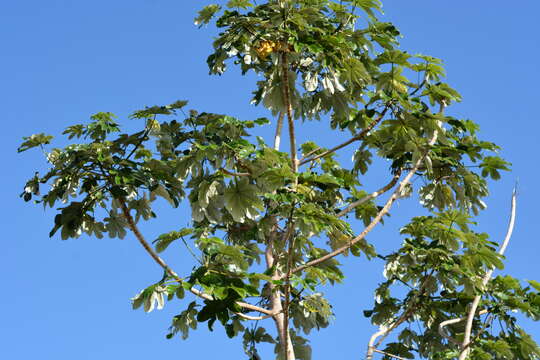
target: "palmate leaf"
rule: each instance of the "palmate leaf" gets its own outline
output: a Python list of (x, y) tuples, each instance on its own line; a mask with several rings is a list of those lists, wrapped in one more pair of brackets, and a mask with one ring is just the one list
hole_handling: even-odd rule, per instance
[(258, 196), (258, 192), (257, 187), (249, 183), (248, 179), (243, 179), (232, 184), (227, 188), (225, 189), (224, 194), (225, 206), (235, 221), (239, 222), (243, 222), (247, 219), (255, 219), (260, 211), (264, 209), (264, 205), (262, 201)]
[(184, 228), (178, 231), (172, 231), (161, 235), (154, 241), (156, 250), (159, 253), (165, 251), (171, 243), (185, 236), (192, 234), (194, 230), (190, 228)]
[(196, 318), (198, 313), (197, 308), (196, 302), (191, 302), (188, 307), (188, 308), (178, 315), (176, 315), (173, 319), (171, 327), (169, 329), (170, 333), (166, 335), (169, 340), (180, 331), (182, 334), (182, 339), (187, 339), (189, 334), (189, 329), (195, 330), (197, 327), (197, 322)]
[(46, 135), (43, 133), (39, 133), (41, 134), (35, 134), (28, 137), (23, 137), (24, 142), (21, 144), (17, 150), (19, 153), (35, 147), (44, 145), (49, 144), (53, 137), (54, 136)]
[(159, 284), (155, 284), (143, 290), (131, 299), (133, 309), (138, 309), (142, 305), (144, 305), (144, 312), (152, 312), (155, 308), (160, 311), (164, 306), (165, 296), (167, 293), (167, 289)]
[(221, 8), (219, 5), (215, 4), (211, 4), (206, 6), (201, 10), (198, 12), (198, 16), (194, 19), (194, 24), (199, 26), (200, 27), (204, 25), (209, 23), (213, 17)]
[(540, 292), (540, 282), (533, 280), (527, 280), (527, 281), (533, 288), (539, 292)]
[(381, 11), (382, 9), (382, 5), (381, 1), (377, 0), (351, 0), (352, 4), (355, 6), (360, 7), (363, 11), (367, 13), (371, 20), (376, 18), (374, 11), (374, 10)]
[(229, 8), (239, 8), (246, 9), (250, 7), (253, 7), (253, 5), (250, 0), (229, 0), (226, 6)]

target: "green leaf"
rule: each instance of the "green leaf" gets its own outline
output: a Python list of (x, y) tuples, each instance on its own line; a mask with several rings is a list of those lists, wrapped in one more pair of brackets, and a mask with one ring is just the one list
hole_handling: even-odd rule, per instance
[(188, 103), (188, 101), (183, 100), (179, 100), (171, 104), (165, 107), (172, 110), (181, 109), (187, 105)]
[(164, 297), (167, 291), (166, 288), (158, 284), (155, 284), (145, 289), (131, 299), (133, 309), (138, 309), (142, 305), (144, 305), (144, 312), (151, 312), (155, 309), (161, 310), (164, 306)]
[(149, 107), (147, 107), (143, 110), (140, 110), (136, 111), (130, 115), (130, 118), (139, 119), (147, 119), (152, 118), (157, 115), (168, 115), (172, 114), (171, 109), (173, 109), (168, 106), (153, 106)]
[(359, 7), (365, 11), (371, 19), (375, 19), (375, 14), (373, 10), (376, 10), (381, 11), (382, 7), (382, 5), (381, 1), (377, 0), (352, 0), (352, 4), (355, 6)]
[(226, 6), (229, 8), (239, 8), (246, 9), (253, 6), (250, 0), (229, 0)]
[(194, 230), (190, 228), (184, 228), (178, 231), (172, 231), (161, 235), (154, 241), (156, 250), (159, 253), (165, 251), (170, 244), (176, 240), (188, 235), (192, 234)]
[(196, 308), (197, 306), (195, 302), (191, 302), (186, 310), (184, 310), (181, 314), (177, 315), (173, 318), (172, 324), (170, 328), (170, 332), (167, 336), (170, 340), (176, 333), (181, 332), (182, 334), (182, 339), (186, 340), (189, 334), (189, 329), (195, 330), (197, 327), (197, 322), (196, 317), (198, 312)]
[(198, 13), (198, 17), (195, 18), (194, 23), (196, 25), (200, 27), (204, 25), (209, 23), (213, 17), (221, 8), (219, 5), (215, 4), (205, 6), (202, 10), (201, 9)]
[(20, 153), (32, 148), (39, 146), (45, 145), (50, 143), (54, 136), (46, 135), (43, 133), (39, 133), (41, 134), (35, 134), (28, 137), (23, 137), (23, 142), (19, 147), (17, 150)]
[(533, 280), (527, 280), (528, 283), (536, 290), (540, 292), (540, 282)]
[(500, 180), (500, 175), (499, 171), (501, 170), (505, 171), (509, 171), (510, 163), (497, 156), (485, 156), (480, 166), (482, 170), (482, 176), (485, 177), (489, 176), (494, 180)]
[(249, 184), (248, 179), (242, 179), (225, 189), (224, 194), (225, 206), (235, 221), (239, 222), (243, 222), (247, 219), (255, 219), (258, 214), (258, 210), (263, 210), (264, 206), (261, 200), (258, 196), (258, 191), (256, 186)]

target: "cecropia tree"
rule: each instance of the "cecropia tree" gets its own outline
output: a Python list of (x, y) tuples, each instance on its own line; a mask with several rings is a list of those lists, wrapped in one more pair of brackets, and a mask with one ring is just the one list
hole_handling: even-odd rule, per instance
[[(186, 336), (201, 323), (223, 325), (229, 337), (243, 336), (244, 350), (250, 359), (259, 359), (257, 343), (273, 343), (278, 360), (311, 359), (311, 349), (305, 333), (328, 326), (334, 312), (319, 288), (345, 280), (338, 258), (347, 255), (383, 259), (386, 280), (375, 289), (376, 299), (372, 309), (363, 312), (375, 327), (358, 356), (404, 359), (538, 359), (540, 353), (535, 341), (517, 325), (515, 310), (536, 320), (540, 315), (540, 284), (534, 281), (524, 284), (509, 276), (492, 276), (494, 268), (503, 269), (503, 254), (513, 229), (516, 198), (513, 194), (508, 235), (501, 245), (475, 230), (471, 217), (485, 207), (482, 198), (488, 195), (487, 179), (497, 179), (509, 164), (496, 155), (497, 145), (477, 138), (477, 124), (448, 115), (450, 106), (461, 99), (459, 93), (443, 81), (444, 71), (440, 60), (426, 55), (413, 55), (399, 49), (399, 32), (392, 24), (376, 19), (381, 5), (378, 0), (232, 0), (203, 7), (194, 24), (205, 25), (214, 20), (219, 32), (207, 61), (211, 74), (223, 74), (229, 65), (239, 66), (243, 74), (253, 72), (260, 76), (253, 93), (253, 103), (267, 108), (271, 117), (245, 121), (227, 115), (186, 110), (187, 101), (135, 111), (131, 117), (142, 123), (140, 132), (122, 133), (112, 113), (96, 113), (88, 123), (70, 126), (62, 133), (75, 142), (63, 148), (47, 148), (48, 173), (30, 178), (21, 197), (57, 210), (50, 236), (60, 232), (62, 239), (77, 238), (83, 233), (100, 238), (134, 236), (165, 274), (133, 298), (133, 307), (151, 311), (169, 301), (186, 307), (173, 318), (168, 337)], [(394, 210), (393, 205), (405, 198), (419, 202), (418, 214), (400, 228), (401, 246), (391, 253), (381, 254), (367, 236)], [(155, 217), (154, 199), (165, 198), (174, 210), (183, 200), (191, 205), (190, 227), (165, 230), (152, 242), (139, 227), (141, 221)], [(328, 149), (312, 141), (298, 144), (297, 135), (306, 121), (323, 121), (340, 141)], [(192, 253), (195, 262), (173, 270), (165, 260), (169, 246), (179, 246)], [(18, 151), (47, 146), (53, 137), (40, 133), (26, 138)], [(270, 122), (276, 130), (272, 143), (249, 134)], [(379, 188), (365, 188), (361, 180), (378, 170)], [(353, 161), (339, 162), (338, 152), (354, 151)], [(371, 164), (383, 161), (388, 165), (386, 173)], [(192, 302), (178, 301), (188, 296)]]

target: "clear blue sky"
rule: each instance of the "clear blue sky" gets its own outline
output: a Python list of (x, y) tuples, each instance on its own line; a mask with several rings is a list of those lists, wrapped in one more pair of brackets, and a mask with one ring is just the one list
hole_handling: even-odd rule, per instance
[[(147, 359), (151, 357), (244, 359), (239, 340), (228, 341), (220, 328), (211, 334), (203, 326), (186, 341), (164, 339), (171, 317), (181, 310), (179, 303), (171, 303), (163, 310), (149, 314), (131, 310), (129, 298), (147, 285), (159, 279), (161, 272), (130, 235), (123, 240), (81, 238), (67, 241), (48, 237), (54, 212), (24, 203), (18, 198), (25, 180), (45, 164), (39, 151), (18, 155), (15, 151), (22, 137), (39, 131), (58, 135), (65, 126), (84, 121), (96, 111), (111, 111), (122, 117), (146, 105), (166, 104), (178, 99), (188, 99), (194, 108), (247, 118), (265, 113), (248, 105), (253, 78), (240, 79), (234, 70), (222, 77), (208, 77), (205, 60), (211, 45), (213, 29), (196, 29), (192, 20), (197, 9), (207, 1), (167, 0), (96, 0), (92, 1), (23, 0), (0, 3), (0, 99), (5, 127), (1, 133), (4, 173), (2, 183), (2, 250), (0, 254), (0, 310), (0, 359)], [(513, 163), (513, 171), (492, 187), (488, 210), (479, 217), (480, 227), (498, 241), (505, 233), (511, 188), (519, 177), (519, 202), (517, 226), (508, 254), (507, 272), (521, 279), (540, 279), (539, 262), (540, 247), (538, 214), (539, 188), (538, 149), (540, 128), (538, 116), (540, 75), (538, 65), (540, 55), (538, 21), (540, 3), (536, 0), (508, 1), (478, 1), (386, 0), (384, 18), (395, 22), (404, 35), (403, 49), (444, 58), (450, 83), (464, 95), (464, 102), (450, 110), (453, 115), (473, 119), (481, 124), (483, 137), (503, 146), (503, 156)], [(380, 264), (367, 265), (363, 260), (347, 260), (348, 281), (331, 291), (337, 317), (331, 327), (311, 336), (315, 360), (361, 358), (370, 334), (375, 330), (360, 313), (372, 304), (372, 287), (382, 279)], [(184, 211), (162, 216), (144, 228), (149, 238), (189, 222)], [(179, 271), (188, 272), (191, 266), (177, 247), (166, 255)], [(382, 230), (370, 238), (385, 248), (398, 245), (401, 240)], [(540, 324), (525, 323), (528, 330), (540, 342)], [(318, 130), (309, 126), (305, 138), (317, 139)], [(391, 219), (389, 226), (399, 227), (400, 216)], [(340, 142), (338, 137), (324, 141)]]

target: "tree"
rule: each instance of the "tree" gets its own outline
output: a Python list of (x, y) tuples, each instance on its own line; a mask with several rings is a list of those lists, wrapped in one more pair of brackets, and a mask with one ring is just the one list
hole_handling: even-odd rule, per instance
[[(368, 359), (378, 352), (389, 358), (412, 358), (416, 355), (432, 359), (503, 358), (536, 359), (540, 352), (532, 338), (521, 329), (511, 311), (518, 310), (536, 320), (540, 314), (540, 284), (531, 280), (527, 286), (507, 275), (491, 279), (493, 268), (502, 268), (503, 252), (510, 238), (515, 212), (514, 194), (508, 236), (500, 247), (485, 234), (475, 232), (472, 216), (484, 207), (482, 198), (488, 195), (487, 178), (497, 179), (510, 165), (496, 155), (497, 145), (477, 138), (478, 125), (445, 114), (446, 108), (461, 98), (443, 79), (444, 73), (440, 60), (426, 55), (412, 55), (398, 49), (398, 29), (375, 18), (381, 4), (374, 0), (291, 0), (269, 1), (230, 0), (226, 4), (205, 6), (195, 21), (201, 27), (217, 16), (216, 24), (221, 30), (208, 61), (211, 74), (222, 74), (231, 61), (245, 73), (253, 71), (264, 78), (256, 84), (253, 101), (271, 110), (273, 121), (262, 118), (246, 122), (226, 115), (184, 110), (186, 101), (135, 111), (131, 117), (144, 122), (144, 128), (132, 134), (122, 133), (112, 113), (96, 113), (88, 124), (69, 126), (63, 134), (79, 142), (47, 153), (50, 171), (29, 179), (21, 196), (52, 208), (59, 206), (50, 235), (60, 232), (62, 239), (75, 238), (83, 234), (124, 238), (129, 230), (164, 271), (163, 277), (133, 298), (133, 307), (151, 311), (190, 292), (195, 299), (173, 319), (168, 338), (180, 333), (183, 338), (202, 321), (212, 328), (218, 320), (231, 337), (243, 335), (245, 354), (257, 360), (257, 343), (273, 343), (279, 359), (310, 359), (310, 344), (300, 335), (329, 325), (333, 309), (320, 290), (321, 286), (344, 281), (338, 257), (349, 255), (384, 259), (386, 280), (375, 291), (377, 298), (372, 309), (363, 313), (380, 329), (366, 342)], [(379, 254), (366, 236), (389, 215), (395, 202), (406, 197), (417, 198), (426, 211), (420, 211), (399, 232), (405, 238), (402, 246), (389, 254)], [(160, 196), (176, 208), (184, 199), (192, 208), (192, 226), (163, 233), (151, 245), (139, 228), (139, 221), (155, 217), (154, 200)], [(350, 133), (348, 140), (327, 149), (313, 142), (295, 143), (302, 121), (326, 121), (335, 132)], [(198, 263), (187, 276), (179, 276), (159, 255), (175, 242), (182, 243)], [(373, 162), (382, 160), (390, 164), (379, 189), (373, 192), (361, 184), (362, 177), (374, 172)], [(260, 138), (253, 142), (249, 132), (272, 121), (276, 128), (273, 145)], [(52, 137), (41, 133), (26, 138), (19, 151), (50, 144)], [(335, 154), (343, 148), (355, 149), (352, 169), (340, 163)], [(289, 153), (281, 151), (281, 133), (286, 122)], [(351, 229), (357, 219), (366, 226), (358, 235)], [(418, 332), (405, 325), (418, 320), (422, 325)], [(49, 184), (45, 195), (39, 195), (40, 184)], [(266, 330), (274, 322), (276, 337)], [(396, 341), (383, 342), (392, 334)]]

